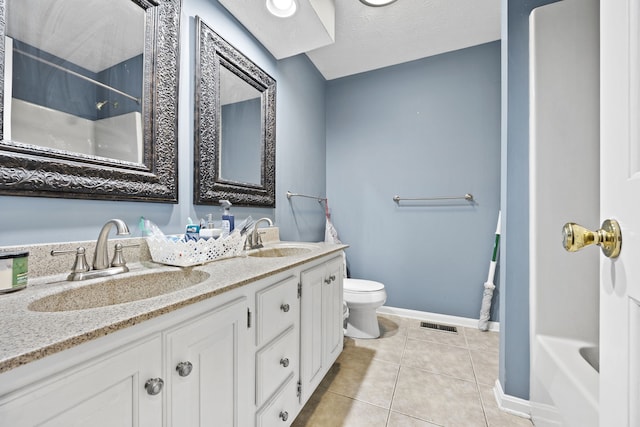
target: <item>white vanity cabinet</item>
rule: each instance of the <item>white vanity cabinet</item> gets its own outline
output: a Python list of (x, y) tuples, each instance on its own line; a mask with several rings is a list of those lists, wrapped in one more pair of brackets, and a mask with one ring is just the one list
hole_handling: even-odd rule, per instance
[(343, 347), (342, 305), (343, 299), (343, 257), (341, 255), (301, 272), (301, 403), (305, 403), (319, 384), (339, 355)]
[[(0, 388), (0, 426), (22, 427), (43, 426), (112, 427), (116, 426), (157, 427), (165, 426), (182, 427), (222, 425), (245, 427), (250, 420), (248, 398), (251, 379), (246, 349), (250, 334), (247, 322), (248, 298), (239, 291), (231, 291), (218, 298), (212, 298), (75, 347), (8, 372), (0, 378), (22, 385), (14, 390), (6, 384)], [(30, 384), (24, 384), (23, 376), (29, 378)]]
[(155, 334), (134, 345), (128, 345), (76, 366), (72, 366), (47, 378), (3, 396), (0, 400), (0, 425), (16, 427), (47, 426), (71, 427), (98, 426), (129, 426), (156, 427), (162, 425), (162, 394), (150, 395), (144, 390), (145, 382), (149, 379), (156, 378), (162, 371), (162, 346), (160, 334)]
[[(342, 283), (343, 257), (334, 253), (257, 277), (257, 279), (233, 289), (83, 343), (0, 374), (0, 426), (23, 427), (41, 426), (144, 427), (254, 427), (290, 426), (342, 350)], [(64, 314), (49, 321), (59, 321), (69, 318)]]

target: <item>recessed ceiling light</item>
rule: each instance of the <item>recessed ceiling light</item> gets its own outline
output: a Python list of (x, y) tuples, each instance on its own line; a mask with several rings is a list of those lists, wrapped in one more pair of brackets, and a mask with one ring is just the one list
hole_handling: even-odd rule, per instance
[(270, 13), (278, 17), (284, 18), (292, 16), (297, 11), (297, 5), (295, 0), (266, 0), (266, 6)]
[(397, 0), (360, 0), (362, 3), (368, 6), (376, 7), (385, 6), (390, 4), (396, 1)]

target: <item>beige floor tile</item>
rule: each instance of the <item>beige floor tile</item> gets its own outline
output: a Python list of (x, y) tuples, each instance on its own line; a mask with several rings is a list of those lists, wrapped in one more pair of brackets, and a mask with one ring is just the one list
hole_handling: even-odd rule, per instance
[(372, 358), (399, 364), (402, 358), (402, 354), (404, 350), (406, 340), (406, 336), (401, 334), (375, 339), (353, 339), (349, 338), (345, 339), (345, 351), (357, 354), (372, 352)]
[(498, 377), (499, 363), (499, 352), (477, 350), (471, 349), (470, 352), (472, 363), (477, 383), (492, 386), (494, 385)]
[(482, 408), (479, 394), (475, 382), (435, 374), (421, 370), (402, 366), (400, 371), (391, 410), (427, 421), (449, 427), (461, 426), (470, 427), (486, 427), (485, 417)]
[(474, 381), (475, 379), (470, 357), (468, 349), (459, 347), (412, 339), (408, 339), (406, 345), (402, 361), (402, 366), (413, 367), (429, 371), (434, 373), (447, 375), (462, 379)]
[(487, 421), (489, 427), (531, 427), (533, 426), (532, 422), (528, 419), (509, 414), (499, 409), (496, 402), (492, 386), (486, 385), (480, 385), (480, 393), (485, 414)]
[(332, 392), (364, 402), (376, 405), (388, 409), (390, 408), (399, 369), (399, 365), (388, 362), (372, 359), (368, 361), (357, 357), (351, 357), (343, 353), (322, 381), (322, 385)]
[(407, 323), (407, 319), (397, 316), (384, 314), (380, 314), (378, 317), (378, 321), (380, 328), (382, 337), (389, 337), (397, 335), (406, 335), (408, 327)]
[(314, 393), (301, 412), (291, 426), (298, 427), (385, 427), (388, 415), (388, 410), (351, 399), (325, 390), (320, 393)]
[(387, 427), (437, 427), (439, 424), (433, 424), (425, 421), (392, 411), (389, 416)]
[(408, 329), (408, 337), (414, 339), (435, 342), (442, 344), (452, 345), (462, 347), (467, 347), (466, 340), (463, 332), (454, 333), (443, 331), (439, 331), (421, 327), (413, 327)]
[(476, 328), (461, 328), (466, 336), (468, 347), (471, 349), (476, 349), (487, 350), (497, 352), (499, 351), (499, 333), (488, 331), (482, 331)]

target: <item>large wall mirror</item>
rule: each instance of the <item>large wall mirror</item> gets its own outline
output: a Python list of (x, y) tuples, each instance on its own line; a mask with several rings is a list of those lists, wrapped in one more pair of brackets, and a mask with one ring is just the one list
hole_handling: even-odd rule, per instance
[(177, 104), (180, 0), (0, 0), (0, 66), (1, 93), (0, 120), (2, 135), (0, 146), (0, 194), (95, 199), (177, 202)]
[(237, 205), (275, 207), (275, 119), (276, 81), (249, 59), (218, 35), (200, 19), (196, 17), (197, 36), (196, 79), (195, 179), (194, 204), (217, 204), (219, 200), (226, 199)]

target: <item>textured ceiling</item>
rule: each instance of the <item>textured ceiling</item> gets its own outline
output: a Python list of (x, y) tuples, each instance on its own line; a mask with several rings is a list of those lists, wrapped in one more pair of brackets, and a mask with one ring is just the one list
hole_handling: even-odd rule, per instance
[(387, 7), (368, 7), (356, 0), (298, 0), (299, 10), (293, 17), (284, 19), (271, 16), (266, 9), (264, 0), (219, 0), (277, 59), (305, 52), (324, 77), (329, 80), (480, 44), (500, 39), (500, 0), (398, 0)]

